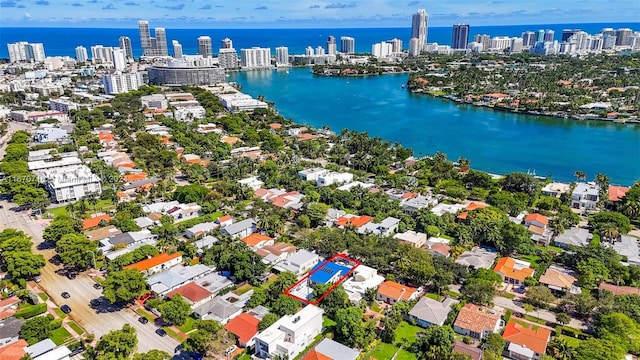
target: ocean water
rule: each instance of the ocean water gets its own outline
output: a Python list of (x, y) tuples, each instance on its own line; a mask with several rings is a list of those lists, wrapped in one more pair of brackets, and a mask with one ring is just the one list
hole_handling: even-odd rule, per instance
[(273, 70), (231, 73), (228, 79), (242, 85), (243, 91), (254, 96), (262, 95), (274, 102), (282, 115), (299, 123), (320, 127), (325, 125), (337, 132), (347, 128), (369, 133), (413, 149), (416, 156), (423, 156), (440, 151), (446, 153), (449, 159), (456, 160), (461, 156), (470, 160), (473, 168), (500, 174), (516, 171), (530, 171), (542, 176), (551, 175), (555, 180), (572, 181), (576, 170), (584, 171), (590, 181), (599, 172), (610, 176), (613, 183), (629, 185), (640, 179), (640, 125), (627, 125), (608, 122), (580, 121), (505, 113), (411, 93), (401, 87), (407, 80), (407, 74), (352, 78), (317, 77), (311, 74), (309, 68), (295, 68), (287, 70)]
[[(289, 54), (301, 54), (307, 46), (316, 47), (320, 45), (324, 47), (328, 36), (335, 36), (339, 45), (339, 36), (350, 36), (355, 38), (356, 51), (370, 53), (372, 44), (395, 38), (403, 40), (405, 49), (409, 47), (410, 28), (359, 28), (337, 29), (176, 29), (166, 28), (169, 52), (172, 53), (171, 40), (178, 40), (182, 45), (184, 54), (197, 54), (197, 37), (204, 35), (211, 36), (213, 43), (214, 53), (217, 53), (221, 40), (227, 37), (232, 38), (235, 49), (248, 48), (253, 46), (270, 47), (273, 55), (277, 46), (289, 46)], [(98, 44), (106, 46), (119, 46), (118, 40), (120, 36), (130, 36), (135, 56), (141, 56), (141, 52), (137, 23), (132, 23), (131, 28), (121, 29), (89, 28), (4, 28), (0, 26), (0, 58), (8, 58), (8, 51), (5, 44), (19, 41), (42, 42), (47, 56), (75, 56), (74, 48), (80, 45), (87, 47)], [(470, 26), (470, 40), (476, 34), (488, 34), (492, 36), (520, 36), (523, 31), (543, 29), (554, 29), (557, 38), (561, 36), (562, 28), (578, 28), (590, 33), (597, 33), (604, 27), (640, 29), (640, 23), (591, 23), (589, 24), (560, 24), (493, 26)], [(436, 42), (440, 44), (451, 44), (451, 27), (429, 27), (428, 42)], [(149, 26), (154, 27), (153, 21)]]

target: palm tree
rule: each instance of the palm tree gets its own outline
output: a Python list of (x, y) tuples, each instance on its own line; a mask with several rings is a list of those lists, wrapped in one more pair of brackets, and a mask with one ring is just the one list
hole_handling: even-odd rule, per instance
[(580, 170), (576, 170), (574, 174), (574, 175), (578, 181), (587, 179), (586, 178), (586, 173)]
[(77, 210), (82, 214), (83, 214), (83, 216), (87, 209), (87, 205), (85, 199), (86, 198), (81, 198), (75, 205)]
[(575, 354), (575, 349), (569, 345), (565, 339), (560, 339), (556, 338), (556, 339), (551, 340), (548, 346), (547, 353), (555, 359), (562, 360), (570, 360), (574, 358)]
[(76, 209), (75, 204), (70, 202), (65, 207), (66, 210), (70, 217), (75, 218), (75, 211)]
[(97, 194), (93, 193), (92, 193), (88, 195), (87, 203), (88, 201), (89, 205), (93, 206), (94, 210), (94, 216), (97, 212), (97, 205), (99, 201)]
[(602, 232), (603, 237), (611, 242), (615, 242), (615, 241), (620, 235), (620, 233), (618, 229), (615, 225), (611, 224), (608, 225)]

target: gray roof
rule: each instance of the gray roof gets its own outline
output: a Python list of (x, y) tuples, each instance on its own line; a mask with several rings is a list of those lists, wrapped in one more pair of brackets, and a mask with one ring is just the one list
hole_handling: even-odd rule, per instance
[(266, 314), (270, 313), (269, 309), (261, 305), (260, 305), (246, 312), (250, 315), (261, 320)]
[(209, 235), (207, 235), (202, 238), (197, 240), (192, 243), (194, 245), (200, 250), (205, 249), (220, 241), (216, 237)]
[(385, 229), (388, 229), (400, 223), (401, 220), (393, 217), (386, 217), (380, 224), (380, 226)]
[(619, 255), (627, 257), (627, 262), (633, 265), (640, 265), (640, 248), (638, 244), (638, 240), (636, 238), (629, 236), (624, 236), (624, 235), (620, 237), (619, 241), (616, 241), (612, 246), (613, 248)]
[(197, 264), (192, 266), (175, 266), (166, 271), (153, 275), (147, 279), (147, 283), (151, 288), (151, 290), (159, 294), (163, 294), (187, 282), (214, 270), (214, 268), (201, 264)]
[(425, 296), (421, 298), (411, 310), (410, 309), (409, 315), (432, 324), (442, 326), (446, 320), (453, 304), (458, 303), (455, 299), (447, 298), (442, 301), (438, 301)]
[(426, 207), (430, 205), (435, 201), (432, 197), (428, 197), (423, 195), (418, 195), (417, 197), (410, 199), (406, 201), (401, 205), (404, 209), (408, 210), (415, 209), (417, 210)]
[(139, 217), (134, 219), (134, 222), (141, 228), (145, 228), (154, 225), (154, 221), (149, 218), (145, 216), (143, 217)]
[(492, 266), (494, 261), (497, 256), (496, 252), (489, 251), (485, 249), (477, 247), (470, 251), (466, 251), (459, 256), (455, 261), (455, 263), (471, 267), (476, 269), (483, 268), (488, 269)]
[(134, 181), (124, 186), (124, 190), (128, 190), (135, 189), (142, 186), (149, 184), (155, 184), (159, 181), (158, 180), (154, 178), (149, 178), (145, 179)]
[(202, 318), (212, 319), (220, 322), (224, 322), (226, 320), (235, 313), (242, 310), (242, 303), (239, 307), (232, 304), (220, 297), (217, 297), (195, 308), (194, 309), (194, 313), (198, 314)]
[(245, 230), (248, 228), (253, 227), (257, 225), (257, 222), (253, 219), (251, 218), (232, 224), (225, 227), (221, 230), (229, 234), (229, 235), (233, 235)]
[(14, 317), (10, 317), (0, 322), (0, 339), (14, 338), (18, 337), (20, 329), (22, 325), (25, 321)]
[(335, 341), (331, 339), (325, 338), (315, 347), (316, 351), (333, 359), (350, 360), (356, 360), (360, 354), (360, 352), (354, 349), (350, 348)]
[(203, 223), (197, 224), (185, 230), (195, 234), (199, 232), (209, 232), (220, 226), (215, 222), (207, 222)]
[(41, 341), (30, 346), (25, 347), (24, 350), (31, 355), (32, 358), (34, 358), (52, 350), (57, 347), (55, 343), (50, 339), (48, 338)]
[(555, 237), (554, 242), (558, 244), (566, 246), (570, 245), (574, 246), (581, 247), (588, 245), (593, 236), (587, 229), (573, 227), (566, 230), (561, 234)]
[(212, 272), (203, 277), (196, 280), (196, 284), (204, 288), (214, 294), (216, 294), (222, 290), (233, 285), (233, 282), (226, 277), (218, 274), (219, 273)]
[(135, 242), (134, 238), (133, 238), (129, 232), (125, 233), (119, 234), (118, 235), (108, 238), (110, 243), (113, 245), (124, 244), (129, 245)]

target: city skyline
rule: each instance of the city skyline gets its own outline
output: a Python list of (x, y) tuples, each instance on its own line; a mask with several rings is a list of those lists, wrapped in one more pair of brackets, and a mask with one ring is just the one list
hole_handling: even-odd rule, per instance
[(0, 22), (6, 27), (99, 27), (112, 28), (125, 27), (143, 17), (160, 27), (185, 28), (293, 28), (350, 27), (406, 27), (407, 21), (417, 9), (424, 8), (429, 15), (430, 26), (449, 26), (454, 23), (471, 23), (475, 25), (501, 25), (518, 24), (617, 22), (637, 22), (640, 9), (640, 3), (616, 0), (606, 2), (587, 0), (578, 4), (570, 0), (541, 1), (528, 4), (525, 11), (520, 3), (497, 0), (477, 1), (461, 0), (445, 3), (430, 3), (426, 1), (408, 1), (400, 3), (390, 0), (356, 1), (322, 1), (308, 0), (297, 2), (278, 0), (251, 0), (230, 4), (220, 0), (208, 2), (192, 1), (188, 4), (170, 0), (152, 0), (147, 4), (133, 0), (90, 0), (86, 2), (64, 2), (49, 0), (0, 0)]

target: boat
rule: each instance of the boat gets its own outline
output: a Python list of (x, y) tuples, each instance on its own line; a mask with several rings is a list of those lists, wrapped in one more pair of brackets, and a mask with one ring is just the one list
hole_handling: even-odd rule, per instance
[(401, 84), (401, 88), (405, 88), (405, 84)]

